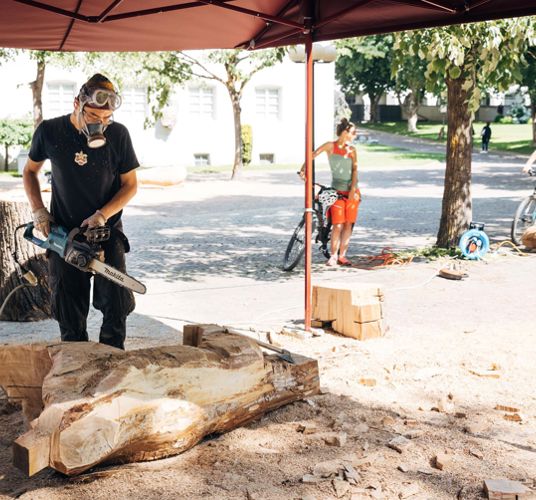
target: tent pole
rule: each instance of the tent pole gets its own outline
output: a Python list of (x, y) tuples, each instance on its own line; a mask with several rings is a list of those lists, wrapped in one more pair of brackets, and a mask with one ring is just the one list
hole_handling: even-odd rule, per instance
[(312, 163), (313, 131), (313, 69), (312, 46), (312, 33), (307, 33), (305, 42), (306, 64), (306, 119), (305, 142), (305, 240), (305, 304), (304, 325), (305, 331), (310, 331), (311, 327), (311, 303), (312, 289), (311, 285), (312, 241), (312, 223), (313, 181)]

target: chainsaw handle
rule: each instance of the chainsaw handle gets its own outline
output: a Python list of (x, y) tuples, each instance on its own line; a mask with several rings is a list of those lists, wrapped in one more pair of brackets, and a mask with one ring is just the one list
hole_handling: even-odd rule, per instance
[(27, 224), (23, 234), (24, 238), (36, 245), (42, 248), (46, 248), (46, 241), (38, 238), (33, 234), (34, 227), (34, 223), (32, 222), (27, 223)]

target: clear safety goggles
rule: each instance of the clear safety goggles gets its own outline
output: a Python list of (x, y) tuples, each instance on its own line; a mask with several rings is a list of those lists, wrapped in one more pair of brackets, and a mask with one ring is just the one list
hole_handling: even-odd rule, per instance
[(86, 88), (84, 92), (83, 99), (83, 104), (93, 107), (103, 108), (105, 106), (112, 110), (115, 110), (119, 108), (122, 102), (121, 97), (116, 93), (110, 90), (99, 88), (94, 89)]

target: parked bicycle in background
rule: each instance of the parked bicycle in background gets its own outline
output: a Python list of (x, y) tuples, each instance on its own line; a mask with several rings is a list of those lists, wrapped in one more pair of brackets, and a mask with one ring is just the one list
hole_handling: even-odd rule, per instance
[[(314, 195), (312, 226), (312, 235), (317, 230), (316, 236), (313, 241), (320, 244), (319, 249), (326, 258), (330, 259), (330, 253), (328, 244), (331, 238), (331, 218), (329, 214), (329, 209), (340, 197), (336, 190), (330, 187), (315, 183), (314, 186), (319, 188), (318, 192)], [(303, 257), (305, 250), (305, 214), (294, 231), (285, 251), (283, 262), (283, 271), (291, 271), (297, 266)]]
[[(528, 228), (536, 223), (536, 184), (533, 191), (533, 192), (529, 197), (524, 198), (518, 206), (513, 219), (511, 230), (511, 238), (513, 243), (517, 245), (521, 244), (522, 235)], [(523, 169), (523, 172), (531, 176), (536, 176), (536, 169), (532, 165), (536, 159), (536, 151), (535, 151)]]

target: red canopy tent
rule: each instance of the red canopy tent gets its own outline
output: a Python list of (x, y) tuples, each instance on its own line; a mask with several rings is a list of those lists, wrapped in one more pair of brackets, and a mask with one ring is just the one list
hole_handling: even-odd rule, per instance
[(44, 50), (73, 51), (153, 51), (222, 48), (254, 49), (305, 43), (306, 52), (306, 143), (305, 147), (306, 177), (305, 198), (306, 228), (305, 327), (310, 328), (311, 285), (310, 276), (311, 265), (312, 157), (312, 79), (313, 73), (312, 42), (364, 35), (536, 14), (536, 0), (208, 0), (186, 1), (160, 0), (2, 0), (0, 23), (0, 46)]

